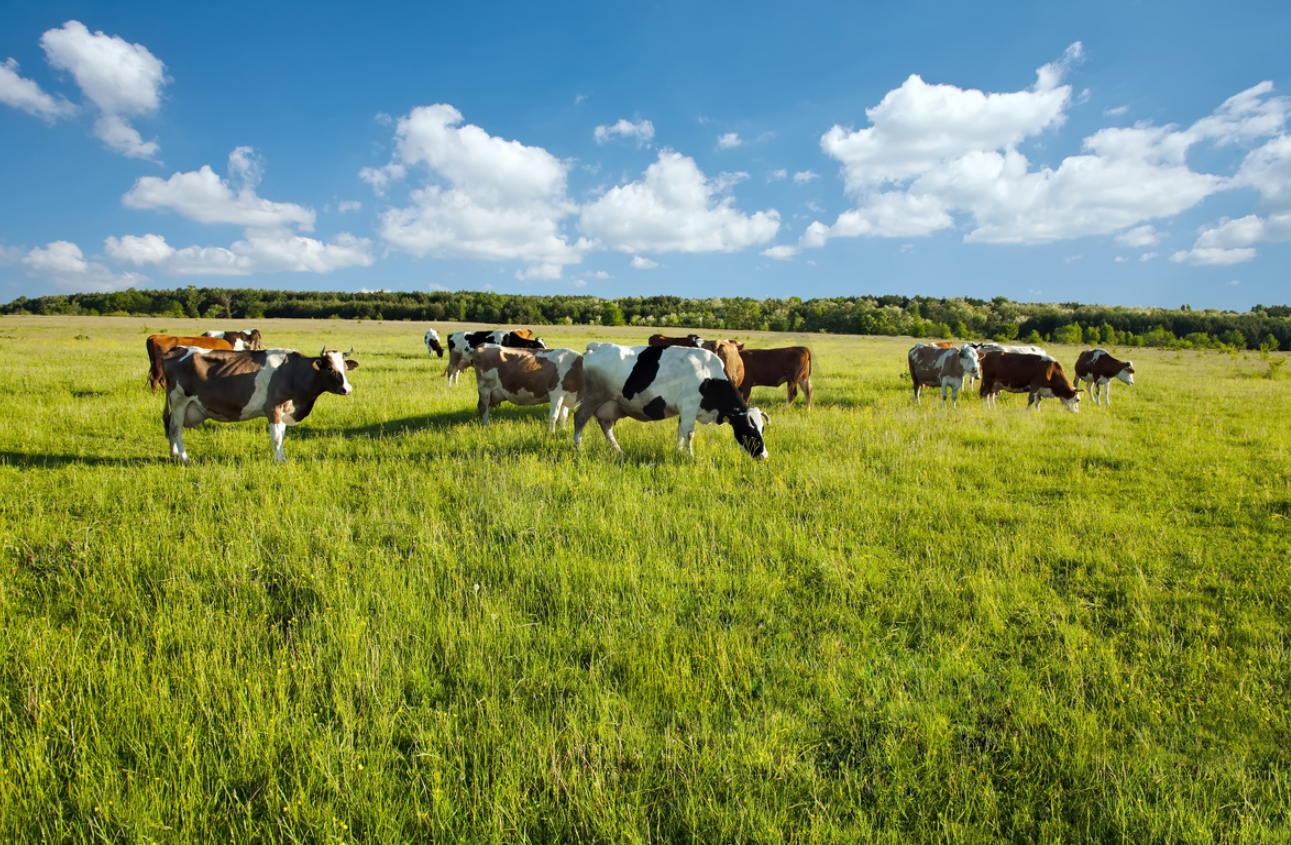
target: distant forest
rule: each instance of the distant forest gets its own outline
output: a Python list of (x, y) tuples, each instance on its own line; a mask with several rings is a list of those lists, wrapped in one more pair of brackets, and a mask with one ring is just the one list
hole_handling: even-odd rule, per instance
[(475, 292), (288, 292), (271, 290), (188, 287), (176, 290), (91, 293), (21, 298), (0, 307), (0, 315), (139, 316), (232, 320), (231, 328), (245, 327), (261, 318), (297, 318), (428, 322), (465, 321), (499, 325), (593, 325), (670, 326), (710, 332), (758, 330), (977, 339), (1176, 348), (1291, 350), (1291, 307), (1257, 305), (1247, 313), (1213, 310), (1139, 308), (1075, 304), (1019, 304), (1000, 296), (991, 300), (891, 295), (810, 299), (689, 298), (662, 296), (604, 299), (592, 296), (533, 296)]

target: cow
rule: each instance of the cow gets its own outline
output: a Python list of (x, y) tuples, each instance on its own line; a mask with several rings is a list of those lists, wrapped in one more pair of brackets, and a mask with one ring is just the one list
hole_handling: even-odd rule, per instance
[(1131, 361), (1121, 361), (1113, 357), (1102, 348), (1082, 351), (1076, 360), (1074, 386), (1078, 392), (1082, 381), (1086, 381), (1089, 395), (1096, 405), (1104, 403), (1110, 407), (1110, 382), (1114, 379), (1118, 379), (1131, 386), (1134, 384), (1134, 370)]
[(489, 426), (489, 411), (504, 401), (519, 405), (537, 405), (550, 403), (549, 430), (554, 433), (558, 419), (564, 425), (571, 410), (579, 404), (584, 384), (582, 355), (570, 349), (516, 349), (487, 344), (466, 350), (463, 354), (464, 364), (475, 369), (479, 398), (477, 408), (484, 426)]
[(724, 369), (733, 384), (738, 386), (742, 384), (744, 376), (744, 368), (740, 353), (744, 346), (728, 340), (716, 340), (714, 341), (703, 341), (699, 347), (715, 353), (723, 361)]
[(623, 451), (612, 434), (615, 422), (626, 417), (648, 422), (679, 416), (677, 446), (693, 455), (695, 421), (707, 424), (730, 422), (737, 442), (757, 461), (767, 457), (763, 433), (769, 419), (759, 408), (749, 408), (725, 372), (720, 359), (711, 351), (681, 347), (627, 347), (609, 343), (591, 342), (584, 353), (584, 390), (581, 403), (574, 415), (574, 447), (581, 448), (582, 429), (595, 416), (612, 448), (621, 455)]
[[(980, 371), (977, 372), (965, 373), (961, 389), (965, 391), (971, 389), (973, 382), (980, 376)], [(927, 345), (945, 349), (956, 348), (956, 342), (949, 340), (939, 340), (937, 341), (929, 341)], [(982, 348), (987, 345), (981, 342), (969, 342), (968, 345), (973, 347), (977, 351), (979, 359), (983, 353)]]
[(542, 338), (534, 338), (530, 330), (504, 330), (500, 329), (471, 332), (461, 331), (450, 334), (448, 340), (449, 362), (443, 374), (450, 385), (457, 385), (460, 373), (468, 369), (462, 362), (462, 355), (464, 351), (486, 343), (490, 343), (511, 348), (543, 349), (547, 348)]
[(1079, 412), (1080, 395), (1068, 379), (1059, 362), (1046, 356), (1009, 352), (992, 351), (984, 355), (981, 362), (982, 371), (980, 395), (988, 406), (995, 406), (998, 394), (1002, 391), (1028, 394), (1028, 410), (1032, 407), (1038, 408), (1043, 398), (1057, 398), (1068, 411)]
[(947, 388), (951, 391), (951, 408), (957, 407), (957, 397), (965, 382), (965, 378), (970, 378), (979, 372), (979, 363), (976, 349), (969, 343), (957, 348), (942, 348), (919, 343), (908, 351), (908, 366), (912, 384), (915, 404), (921, 404), (920, 396), (921, 390), (924, 386), (940, 387), (943, 407), (946, 402)]
[(432, 328), (426, 331), (424, 341), (428, 350), (428, 354), (443, 358), (444, 350), (437, 331)]
[(163, 421), (169, 439), (171, 458), (186, 464), (190, 462), (183, 443), (183, 430), (201, 425), (206, 419), (232, 423), (265, 416), (277, 463), (285, 462), (282, 443), (286, 428), (307, 418), (319, 396), (325, 392), (346, 396), (354, 392), (345, 374), (359, 365), (345, 353), (323, 350), (318, 357), (309, 357), (293, 350), (237, 351), (186, 347), (173, 349), (162, 358), (167, 387)]
[(243, 349), (259, 350), (263, 348), (260, 330), (254, 328), (246, 331), (208, 331), (204, 333), (205, 337), (222, 339), (234, 343), (240, 339), (243, 343)]
[(803, 346), (771, 349), (741, 349), (740, 356), (744, 373), (738, 388), (746, 404), (750, 399), (752, 388), (760, 386), (776, 387), (787, 384), (787, 396), (786, 405), (791, 405), (797, 395), (798, 387), (802, 386), (805, 398), (806, 408), (810, 409), (812, 404), (812, 387), (811, 383), (812, 357), (811, 350)]
[(650, 335), (647, 341), (647, 345), (661, 347), (677, 346), (693, 348), (700, 348), (704, 343), (698, 335), (694, 334), (683, 337), (671, 337), (660, 334)]
[(166, 352), (178, 346), (200, 347), (201, 348), (240, 351), (247, 348), (241, 339), (231, 341), (220, 338), (199, 336), (150, 335), (146, 340), (146, 349), (149, 360), (148, 383), (154, 396), (159, 384), (165, 384), (162, 363), (162, 358)]

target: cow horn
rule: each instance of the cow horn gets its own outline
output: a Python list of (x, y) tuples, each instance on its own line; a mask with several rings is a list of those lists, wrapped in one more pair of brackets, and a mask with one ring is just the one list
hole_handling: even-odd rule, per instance
[(320, 356), (318, 357), (323, 357), (326, 353), (326, 345), (324, 345), (324, 346), (320, 352)]
[(351, 350), (347, 351), (349, 352), (342, 353), (344, 359), (345, 358), (349, 358), (354, 352), (354, 347), (352, 346)]

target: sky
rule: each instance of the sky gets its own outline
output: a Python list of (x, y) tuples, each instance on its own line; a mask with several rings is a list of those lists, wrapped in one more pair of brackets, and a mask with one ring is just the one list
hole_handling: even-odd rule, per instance
[(536, 295), (810, 298), (894, 294), (1242, 311), (1291, 301), (1291, 4), (1284, 0), (1057, 2), (700, 2), (290, 3), (0, 2), (0, 301), (62, 293), (197, 286), (296, 290), (490, 291)]

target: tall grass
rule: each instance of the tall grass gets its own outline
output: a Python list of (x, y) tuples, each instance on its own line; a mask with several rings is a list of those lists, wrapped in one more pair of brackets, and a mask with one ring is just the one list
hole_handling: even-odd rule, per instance
[[(170, 464), (157, 397), (146, 392), (143, 341), (148, 331), (195, 332), (212, 326), (154, 320), (0, 318), (0, 566), (0, 840), (18, 842), (1269, 842), (1290, 839), (1291, 759), (1287, 391), (1258, 356), (1134, 351), (1137, 386), (1117, 386), (1111, 408), (1024, 410), (1025, 397), (1006, 397), (991, 411), (970, 395), (954, 410), (912, 405), (901, 339), (743, 334), (756, 347), (808, 343), (815, 351), (816, 406), (783, 408), (784, 388), (754, 390), (754, 402), (771, 411), (767, 463), (751, 462), (724, 427), (700, 427), (693, 460), (675, 450), (675, 421), (617, 426), (626, 457), (616, 458), (593, 425), (575, 453), (570, 429), (547, 434), (544, 408), (500, 407), (487, 431), (477, 424), (472, 375), (450, 389), (426, 355), (417, 323), (266, 321), (266, 341), (307, 351), (355, 346), (354, 397), (322, 396), (310, 419), (286, 433), (287, 465), (275, 466), (264, 424), (208, 425), (185, 435), (192, 466)], [(542, 327), (547, 343), (580, 349), (592, 338), (642, 342), (644, 330)], [(1067, 364), (1078, 349), (1051, 348)]]

